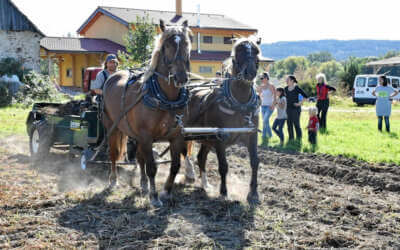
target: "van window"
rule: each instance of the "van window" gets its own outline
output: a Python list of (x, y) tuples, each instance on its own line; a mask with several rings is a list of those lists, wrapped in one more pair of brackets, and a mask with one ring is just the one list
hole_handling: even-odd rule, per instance
[(368, 87), (376, 87), (378, 82), (378, 78), (376, 77), (371, 77), (369, 78), (368, 79)]
[(358, 77), (356, 80), (356, 87), (365, 87), (366, 85), (366, 78), (364, 77)]
[(392, 81), (392, 87), (395, 88), (399, 88), (399, 79), (393, 78)]

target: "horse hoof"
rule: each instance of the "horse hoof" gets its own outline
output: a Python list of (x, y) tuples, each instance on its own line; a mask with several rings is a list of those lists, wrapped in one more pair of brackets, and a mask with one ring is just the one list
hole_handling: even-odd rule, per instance
[(187, 184), (191, 184), (195, 183), (195, 178), (190, 177), (186, 176), (185, 177), (184, 182)]
[(151, 203), (150, 201), (152, 207), (157, 208), (159, 208), (163, 206), (163, 204), (158, 198), (156, 199), (151, 199)]
[(249, 193), (247, 197), (247, 200), (249, 204), (254, 205), (259, 205), (260, 203), (259, 197), (258, 193)]
[(109, 188), (113, 188), (119, 186), (119, 184), (118, 180), (114, 179), (112, 180), (110, 180), (109, 183)]
[(171, 199), (171, 193), (170, 195), (167, 191), (163, 191), (162, 193), (161, 191), (160, 198), (161, 200), (166, 201), (170, 199)]
[(142, 185), (141, 192), (141, 193), (143, 196), (148, 194), (149, 193), (149, 189), (147, 187), (143, 187)]
[(226, 195), (220, 195), (219, 198), (220, 200), (225, 201), (230, 201), (230, 197)]

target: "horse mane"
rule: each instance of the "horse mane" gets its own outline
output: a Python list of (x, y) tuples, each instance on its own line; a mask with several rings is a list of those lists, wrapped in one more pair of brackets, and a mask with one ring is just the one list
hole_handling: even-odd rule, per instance
[(249, 42), (253, 47), (257, 49), (259, 55), (261, 51), (258, 44), (257, 43), (257, 37), (252, 35), (253, 36), (246, 37), (242, 37), (235, 39), (235, 41), (233, 45), (230, 58), (229, 58), (223, 62), (223, 70), (222, 68), (223, 74), (227, 72), (231, 74), (232, 74), (233, 65), (232, 60), (236, 55), (236, 50), (238, 46), (245, 42)]
[(149, 68), (146, 71), (143, 76), (141, 82), (145, 82), (153, 75), (156, 68), (161, 54), (161, 50), (163, 45), (166, 40), (172, 36), (177, 35), (183, 35), (186, 42), (188, 44), (186, 54), (187, 52), (190, 56), (191, 46), (191, 42), (190, 37), (192, 33), (190, 29), (187, 26), (186, 28), (182, 26), (168, 26), (165, 31), (160, 34), (156, 36), (154, 43), (154, 48), (152, 54)]

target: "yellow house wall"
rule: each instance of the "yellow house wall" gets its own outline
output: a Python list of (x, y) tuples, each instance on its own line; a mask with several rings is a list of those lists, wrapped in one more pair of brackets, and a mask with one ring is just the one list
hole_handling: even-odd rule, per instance
[[(225, 44), (223, 43), (224, 39), (224, 36), (212, 35), (214, 34), (201, 33), (200, 35), (200, 39), (201, 43), (200, 44), (200, 48), (201, 50), (214, 51), (231, 51), (232, 47), (232, 44)], [(209, 44), (203, 42), (203, 37), (206, 36), (212, 36), (213, 38), (213, 43)], [(196, 34), (192, 44), (192, 50), (197, 50), (197, 38), (198, 38), (197, 34)]]
[(128, 33), (128, 28), (124, 25), (118, 22), (107, 16), (103, 15), (101, 15), (88, 29), (85, 33), (84, 36), (88, 38), (101, 38), (110, 40), (119, 44), (122, 45), (124, 44), (123, 39), (124, 35)]
[(64, 86), (73, 86), (73, 82), (72, 77), (67, 77), (66, 75), (67, 69), (72, 69), (72, 56), (69, 54), (58, 54), (58, 56), (60, 56), (63, 58), (60, 69), (60, 76), (61, 74), (60, 84)]
[(74, 74), (75, 74), (74, 85), (77, 87), (81, 87), (82, 85), (82, 69), (84, 69), (89, 66), (87, 62), (86, 63), (85, 55), (83, 54), (77, 54), (73, 55), (75, 58)]
[[(105, 59), (106, 54), (81, 54), (77, 53), (69, 54), (61, 53), (63, 54), (57, 53), (48, 53), (44, 50), (41, 50), (41, 57), (46, 59), (48, 54), (53, 58), (63, 58), (59, 65), (60, 74), (57, 79), (59, 84), (62, 86), (69, 86), (82, 87), (82, 69), (89, 67), (101, 67)], [(72, 77), (67, 77), (67, 69), (72, 69)], [(73, 65), (73, 61), (74, 61), (75, 65)], [(74, 56), (75, 60), (72, 59)]]
[(259, 69), (261, 69), (263, 71), (268, 71), (270, 70), (270, 66), (273, 64), (270, 62), (260, 62), (259, 65)]
[[(210, 61), (191, 61), (191, 72), (198, 74), (204, 77), (215, 77), (215, 73), (218, 71), (221, 71), (222, 62)], [(200, 66), (203, 66), (212, 67), (212, 72), (210, 73), (200, 73)]]

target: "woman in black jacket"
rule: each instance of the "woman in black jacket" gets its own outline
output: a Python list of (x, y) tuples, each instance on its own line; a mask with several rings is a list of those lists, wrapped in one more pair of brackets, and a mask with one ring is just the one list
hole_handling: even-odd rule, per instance
[[(301, 106), (303, 101), (307, 100), (308, 96), (302, 89), (297, 86), (297, 80), (295, 76), (289, 75), (286, 80), (287, 85), (284, 90), (286, 95), (287, 103), (287, 123), (289, 138), (289, 140), (294, 140), (294, 136), (293, 127), (294, 126), (296, 133), (296, 137), (300, 142), (302, 137), (302, 133), (300, 123)], [(304, 97), (302, 101), (299, 101), (299, 94)]]

